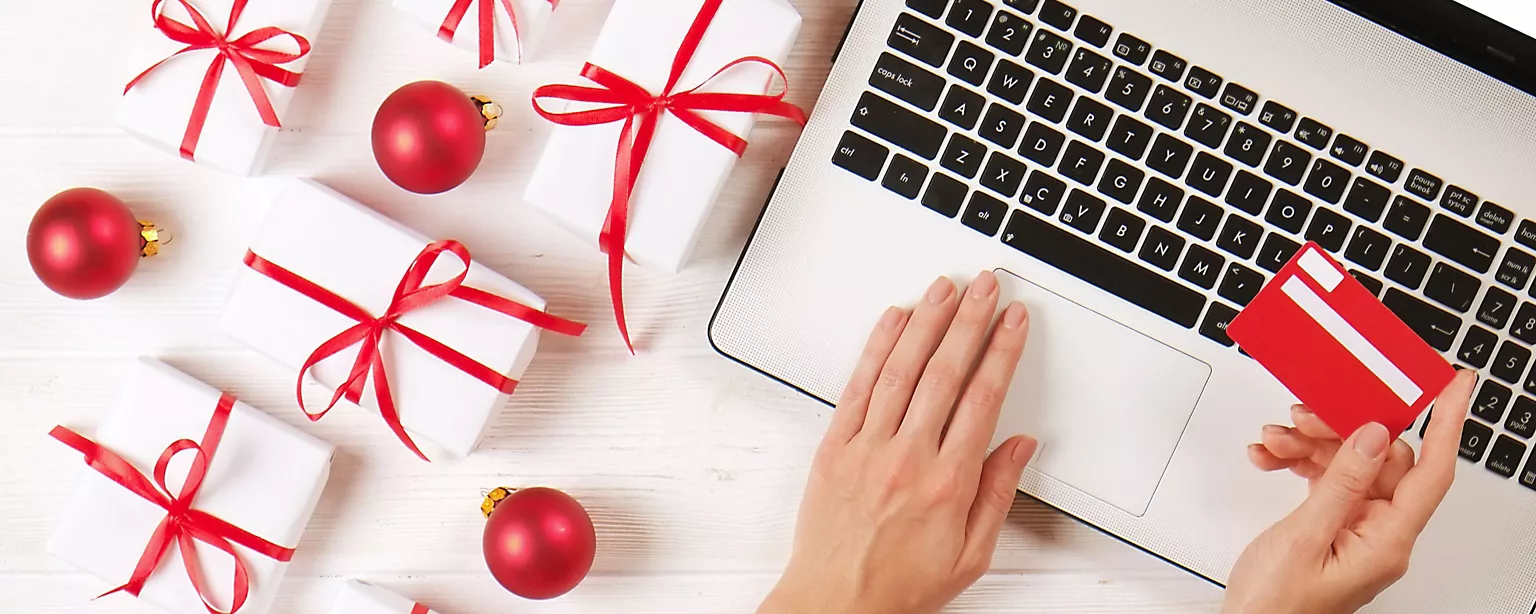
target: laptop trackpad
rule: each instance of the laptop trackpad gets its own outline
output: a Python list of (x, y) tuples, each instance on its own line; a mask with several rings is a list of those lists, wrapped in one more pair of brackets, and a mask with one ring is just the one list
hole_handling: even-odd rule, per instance
[(1017, 299), (1028, 306), (1031, 316), (1029, 342), (1003, 407), (994, 446), (1013, 434), (1024, 433), (1037, 437), (1042, 446), (1031, 468), (1136, 516), (1143, 516), (1212, 371), (1207, 364), (1009, 272), (998, 269), (1002, 305)]

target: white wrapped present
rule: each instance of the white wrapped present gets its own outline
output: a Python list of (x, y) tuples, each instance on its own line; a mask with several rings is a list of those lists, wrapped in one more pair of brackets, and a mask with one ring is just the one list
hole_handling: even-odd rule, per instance
[[(482, 68), (493, 61), (526, 63), (543, 35), (557, 4), (557, 0), (392, 0), (395, 7), (448, 42), (477, 54)], [(482, 40), (481, 34), (488, 31), (492, 35)]]
[(349, 579), (343, 584), (331, 614), (437, 614), (423, 605), (412, 601), (395, 593), (355, 579)]
[[(333, 449), (328, 445), (155, 360), (142, 358), (128, 376), (121, 395), (89, 440), (60, 426), (53, 436), (84, 453), (92, 468), (84, 470), (46, 549), (54, 555), (142, 599), (174, 614), (206, 614), (203, 598), (225, 611), (238, 599), (233, 580), (237, 556), (250, 578), (240, 614), (263, 614), (269, 610), (288, 563), (327, 481)], [(175, 535), (182, 530), (193, 538), (201, 592), (192, 582)], [(137, 574), (146, 551), (162, 522), (168, 530), (163, 555), (151, 557), (142, 577)], [(195, 442), (209, 456), (199, 483), (194, 480), (197, 452), (172, 446)], [(172, 519), (173, 500), (189, 501), (190, 511)], [(157, 474), (157, 462), (169, 457), (163, 482)], [(227, 540), (235, 556), (216, 548), (214, 542)]]

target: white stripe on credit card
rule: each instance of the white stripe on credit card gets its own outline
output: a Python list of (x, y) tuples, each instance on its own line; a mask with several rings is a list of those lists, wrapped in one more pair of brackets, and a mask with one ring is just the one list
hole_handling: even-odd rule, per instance
[(1422, 394), (1422, 389), (1376, 348), (1333, 308), (1324, 301), (1302, 280), (1294, 276), (1283, 282), (1282, 291), (1353, 356), (1396, 394), (1405, 404), (1412, 405)]

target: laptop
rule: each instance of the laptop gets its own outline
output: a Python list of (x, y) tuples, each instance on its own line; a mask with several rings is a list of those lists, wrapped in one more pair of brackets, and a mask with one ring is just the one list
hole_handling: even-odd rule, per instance
[[(1289, 474), (1265, 474), (1248, 465), (1245, 449), (1265, 423), (1286, 423), (1293, 396), (1229, 340), (1224, 326), (1307, 240), (1327, 250), (1434, 348), (1483, 376), (1464, 427), (1456, 485), (1417, 545), (1410, 573), (1369, 607), (1371, 612), (1530, 614), (1536, 605), (1536, 372), (1531, 367), (1536, 328), (1536, 63), (1536, 3), (1515, 0), (864, 0), (852, 20), (810, 124), (780, 178), (716, 311), (709, 333), (717, 351), (827, 403), (837, 398), (877, 317), (888, 304), (908, 304), (939, 274), (967, 283), (979, 270), (998, 270), (1005, 300), (1024, 300), (1032, 312), (1031, 341), (1005, 404), (997, 438), (1031, 432), (1044, 444), (1018, 488), (1063, 512), (1197, 575), (1222, 584), (1246, 543), (1304, 499), (1306, 484)], [(1401, 438), (1419, 447), (1424, 417)]]

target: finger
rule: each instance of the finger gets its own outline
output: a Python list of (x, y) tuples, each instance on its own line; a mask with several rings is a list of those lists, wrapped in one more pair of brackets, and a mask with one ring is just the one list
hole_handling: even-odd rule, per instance
[(1391, 447), (1382, 469), (1371, 492), (1371, 498), (1376, 499), (1391, 500), (1401, 480), (1413, 466), (1415, 454), (1411, 446), (1401, 440), (1396, 440)]
[(1028, 337), (1029, 317), (1024, 304), (1014, 301), (1005, 309), (975, 372), (962, 395), (940, 449), (941, 454), (966, 463), (971, 463), (980, 458), (994, 437), (1001, 407), (1018, 365)]
[(1269, 472), (1285, 469), (1289, 469), (1296, 464), (1297, 460), (1280, 458), (1272, 454), (1262, 443), (1255, 443), (1248, 446), (1247, 452), (1250, 463), (1262, 471)]
[(1289, 519), (1301, 527), (1304, 534), (1318, 540), (1332, 541), (1335, 534), (1342, 529), (1368, 495), (1383, 465), (1391, 440), (1386, 428), (1378, 423), (1369, 423), (1356, 431), (1339, 451), (1331, 464), (1317, 481), (1310, 495)]
[(1393, 506), (1404, 511), (1408, 529), (1416, 534), (1422, 531), (1448, 491), (1454, 479), (1462, 432), (1476, 380), (1475, 372), (1461, 371), (1456, 376), (1435, 401), (1422, 443), (1418, 463), (1401, 478), (1393, 498)]
[(868, 339), (857, 364), (839, 400), (826, 436), (826, 442), (845, 443), (853, 438), (863, 426), (871, 397), (880, 373), (899, 338), (909, 315), (904, 309), (893, 306), (886, 310)]
[(905, 417), (898, 431), (899, 436), (913, 437), (936, 450), (939, 444), (941, 431), (952, 415), (962, 387), (970, 376), (992, 320), (996, 313), (999, 289), (996, 278), (991, 271), (982, 271), (959, 302), (956, 315), (942, 341), (925, 368)]
[(1291, 411), (1292, 420), (1297, 430), (1314, 439), (1322, 439), (1343, 440), (1336, 432), (1307, 407), (1298, 404), (1292, 406)]
[(1001, 528), (1016, 496), (1018, 483), (1024, 468), (1037, 449), (1039, 442), (1028, 436), (1020, 435), (1011, 438), (995, 449), (987, 458), (983, 465), (978, 489), (967, 520), (965, 544), (962, 548), (961, 560), (981, 565), (988, 565), (993, 555)]
[(1309, 488), (1314, 485), (1325, 475), (1326, 467), (1315, 462), (1309, 459), (1298, 459), (1290, 469), (1293, 474), (1309, 481)]
[(1323, 467), (1330, 466), (1338, 451), (1344, 443), (1342, 441), (1334, 440), (1318, 440), (1316, 444), (1316, 448), (1313, 454), (1308, 458), (1313, 462)]
[(1267, 425), (1262, 429), (1260, 441), (1267, 450), (1276, 457), (1284, 459), (1292, 459), (1309, 458), (1318, 450), (1318, 441), (1307, 436), (1294, 429), (1278, 425)]
[(875, 384), (861, 436), (888, 438), (894, 435), (906, 412), (918, 381), (954, 316), (957, 306), (956, 288), (949, 279), (940, 277), (930, 286), (908, 320), (894, 348), (883, 366)]

